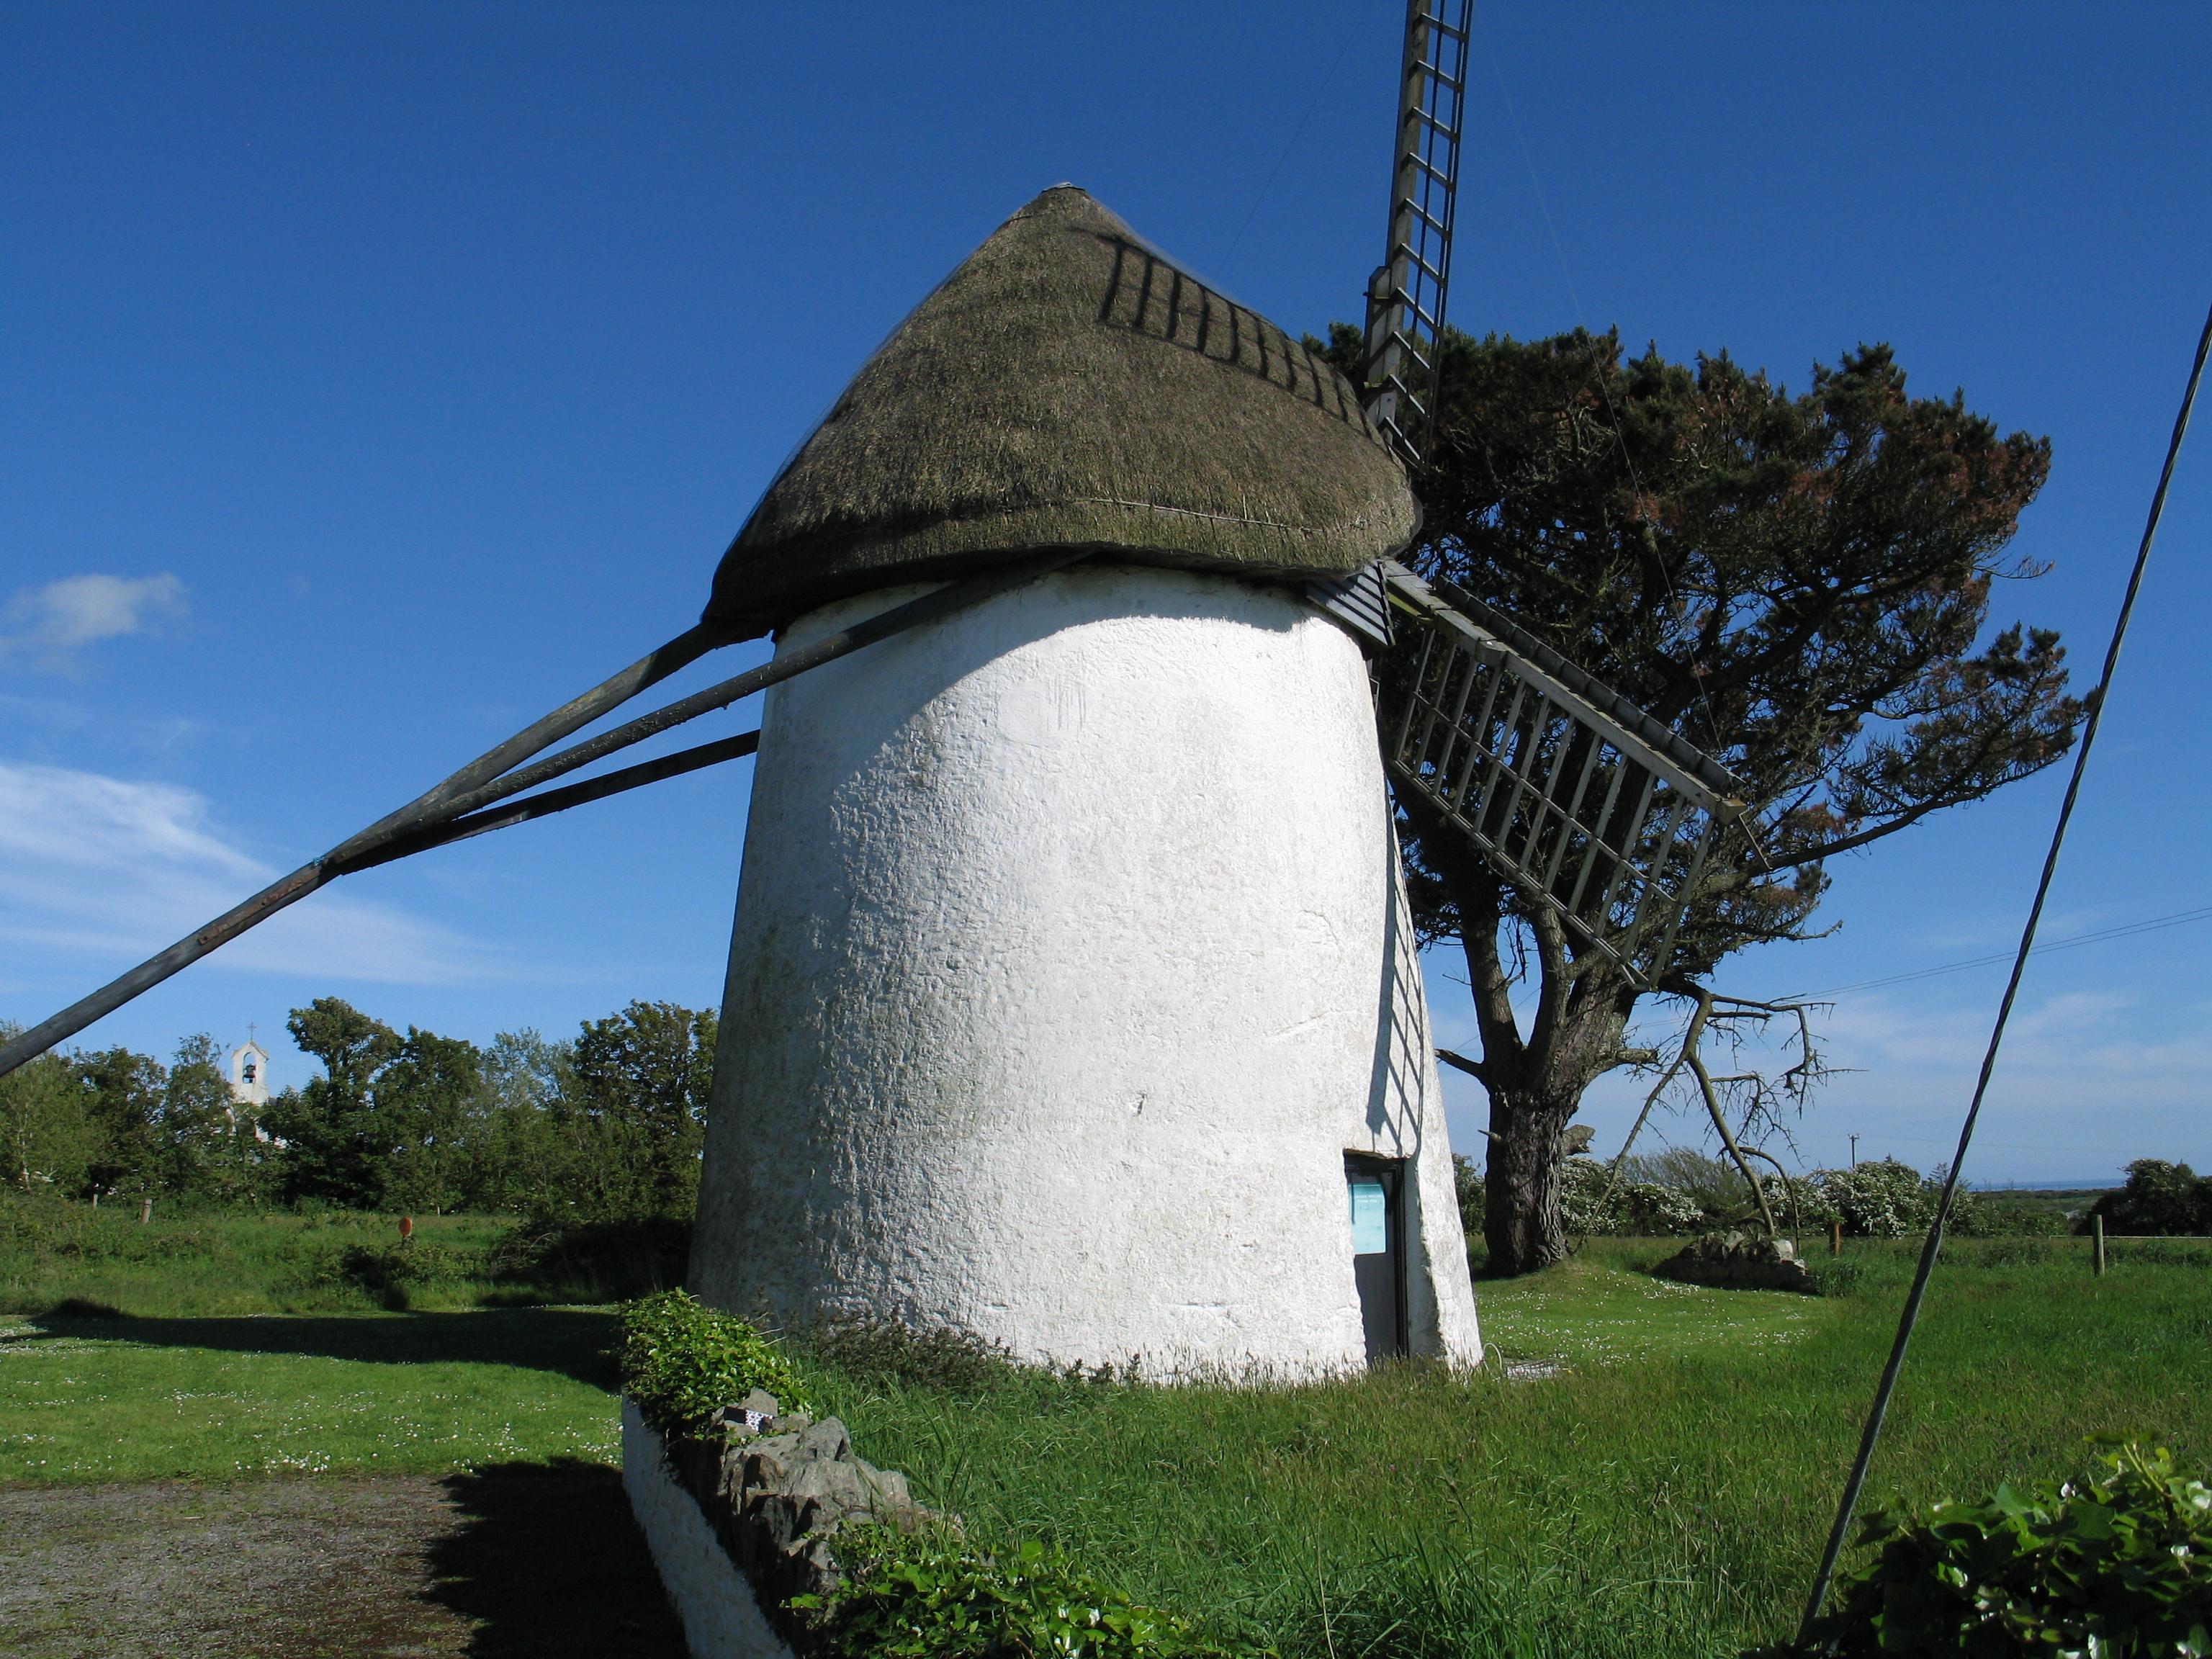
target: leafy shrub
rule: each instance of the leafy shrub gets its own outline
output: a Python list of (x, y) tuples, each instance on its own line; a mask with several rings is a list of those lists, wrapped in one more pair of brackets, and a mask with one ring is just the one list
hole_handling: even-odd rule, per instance
[(1574, 1234), (1650, 1237), (1691, 1233), (1699, 1231), (1707, 1219), (1704, 1209), (1680, 1189), (1655, 1182), (1623, 1177), (1617, 1186), (1613, 1183), (1611, 1166), (1595, 1158), (1577, 1157), (1568, 1159), (1562, 1181), (1562, 1219), (1568, 1231)]
[(807, 1409), (806, 1393), (787, 1358), (759, 1331), (743, 1320), (703, 1307), (682, 1290), (671, 1290), (631, 1303), (621, 1312), (617, 1358), (623, 1389), (649, 1424), (664, 1435), (701, 1431), (715, 1408), (738, 1402), (754, 1389), (765, 1389), (787, 1411)]
[(1711, 1156), (1691, 1147), (1670, 1147), (1657, 1152), (1632, 1155), (1622, 1162), (1626, 1177), (1672, 1188), (1711, 1216), (1727, 1213), (1747, 1202), (1741, 1175), (1726, 1157)]
[[(2139, 1159), (2128, 1164), (2125, 1185), (2098, 1199), (2090, 1215), (2104, 1215), (2107, 1231), (2124, 1235), (2173, 1236), (2212, 1233), (2212, 1179), (2197, 1176), (2187, 1164), (2172, 1164), (2155, 1159)], [(2086, 1233), (2092, 1230), (2093, 1222), (2085, 1217), (2077, 1231)]]
[(794, 1597), (790, 1605), (809, 1616), (823, 1651), (870, 1655), (876, 1659), (1030, 1659), (1030, 1656), (1087, 1659), (1243, 1659), (1261, 1650), (1206, 1641), (1183, 1617), (1139, 1604), (1093, 1578), (1060, 1550), (1030, 1540), (1004, 1552), (991, 1552), (946, 1528), (926, 1528), (904, 1536), (889, 1528), (873, 1528), (840, 1538), (837, 1548), (847, 1578), (827, 1595)]
[(399, 1243), (351, 1244), (322, 1258), (310, 1276), (310, 1283), (344, 1285), (365, 1291), (388, 1310), (401, 1310), (410, 1306), (412, 1291), (436, 1285), (450, 1285), (489, 1276), (488, 1253), (435, 1243), (417, 1238)]
[(1864, 1163), (1850, 1169), (1820, 1170), (1808, 1184), (1814, 1197), (1808, 1207), (1818, 1209), (1821, 1221), (1840, 1221), (1847, 1236), (1890, 1238), (1904, 1237), (1925, 1228), (1929, 1214), (1921, 1173), (1898, 1160), (1887, 1158)]
[(1484, 1176), (1470, 1158), (1455, 1154), (1453, 1158), (1455, 1194), (1464, 1232), (1470, 1242), (1483, 1237), (1486, 1208), (1486, 1190)]
[(623, 1219), (585, 1221), (532, 1218), (501, 1239), (488, 1264), (492, 1276), (501, 1282), (560, 1289), (584, 1300), (609, 1301), (642, 1297), (682, 1283), (690, 1249), (691, 1228), (688, 1218), (664, 1216), (648, 1216)]
[(1871, 1516), (1859, 1540), (1878, 1550), (1871, 1562), (1839, 1582), (1836, 1611), (1824, 1621), (1816, 1650), (1854, 1659), (1976, 1659), (2032, 1653), (2110, 1656), (2110, 1659), (2191, 1659), (2212, 1652), (2212, 1489), (2175, 1473), (2167, 1452), (2121, 1446), (2098, 1479), (2015, 1491), (2002, 1486), (1986, 1503), (1938, 1503), (1923, 1521), (1893, 1512)]

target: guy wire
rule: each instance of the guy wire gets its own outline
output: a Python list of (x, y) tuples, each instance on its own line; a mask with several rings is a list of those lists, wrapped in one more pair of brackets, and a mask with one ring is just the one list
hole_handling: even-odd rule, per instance
[(2144, 530), (2089, 708), (2070, 775), (2006, 987), (1990, 1033), (1973, 1093), (1887, 1358), (1875, 1392), (1797, 1633), (1796, 1647), (1808, 1653), (1873, 1458), (1940, 1249), (1961, 1178), (1965, 1161), (2031, 951), (2106, 707), (2132, 612), (2141, 587), (2212, 341), (2212, 311), (2208, 311)]

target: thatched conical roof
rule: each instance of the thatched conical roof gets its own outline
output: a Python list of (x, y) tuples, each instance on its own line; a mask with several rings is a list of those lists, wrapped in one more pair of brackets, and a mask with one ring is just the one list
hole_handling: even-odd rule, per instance
[(1080, 189), (1048, 189), (1010, 219), (918, 307), (866, 364), (765, 494), (720, 562), (706, 619), (749, 629), (775, 627), (829, 600), (894, 582), (963, 574), (1036, 548), (1094, 547), (1134, 560), (1278, 579), (1342, 575), (1404, 543), (1414, 531), (1417, 512), (1402, 471), (1363, 415), (1350, 383), (1277, 327), (1179, 270)]

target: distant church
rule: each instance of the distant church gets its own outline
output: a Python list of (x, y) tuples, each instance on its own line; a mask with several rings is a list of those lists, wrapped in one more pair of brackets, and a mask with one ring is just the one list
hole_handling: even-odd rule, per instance
[(248, 1109), (248, 1119), (258, 1121), (259, 1109), (269, 1100), (268, 1073), (269, 1056), (250, 1032), (248, 1042), (231, 1052), (229, 1059), (228, 1090), (234, 1103)]

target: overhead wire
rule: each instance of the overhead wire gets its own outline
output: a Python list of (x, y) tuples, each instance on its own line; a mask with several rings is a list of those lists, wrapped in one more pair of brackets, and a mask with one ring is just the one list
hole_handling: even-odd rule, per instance
[(1920, 1313), (1962, 1176), (1962, 1171), (2025, 971), (2101, 722), (2136, 603), (2141, 589), (2212, 343), (2212, 308), (2208, 310), (2144, 528), (2096, 687), (2088, 700), (2088, 714), (2003, 995), (1995, 1018), (1974, 1090), (1881, 1379), (1867, 1418), (1796, 1635), (1799, 1650), (1812, 1652), (1818, 1625)]
[[(1637, 468), (1577, 289), (1528, 143), (1503, 72), (1502, 64), (1489, 32), (1480, 0), (1472, 0), (1471, 8), (1517, 146), (1565, 285), (1586, 344), (1595, 380), (1633, 489), (1639, 497), (1647, 494)], [(1692, 672), (1696, 705), (1703, 713), (1717, 757), (1726, 746), (1701, 678)], [(1655, 561), (1670, 604), (1679, 610), (1682, 602), (1662, 558)], [(1767, 861), (1750, 814), (1741, 820), (1753, 849), (1764, 865)]]
[[(1784, 1002), (1820, 1000), (1905, 983), (2010, 961), (2012, 952), (2000, 952), (1815, 991), (1791, 993), (1772, 1000)], [(2038, 944), (2031, 954), (2040, 955), (2212, 920), (2212, 906), (2205, 906)]]
[(1336, 76), (1352, 44), (1364, 30), (1367, 21), (1363, 17), (1347, 32), (1332, 63), (1279, 154), (1245, 216), (1217, 262), (1217, 269), (1225, 272), (1226, 264), (1243, 240)]

